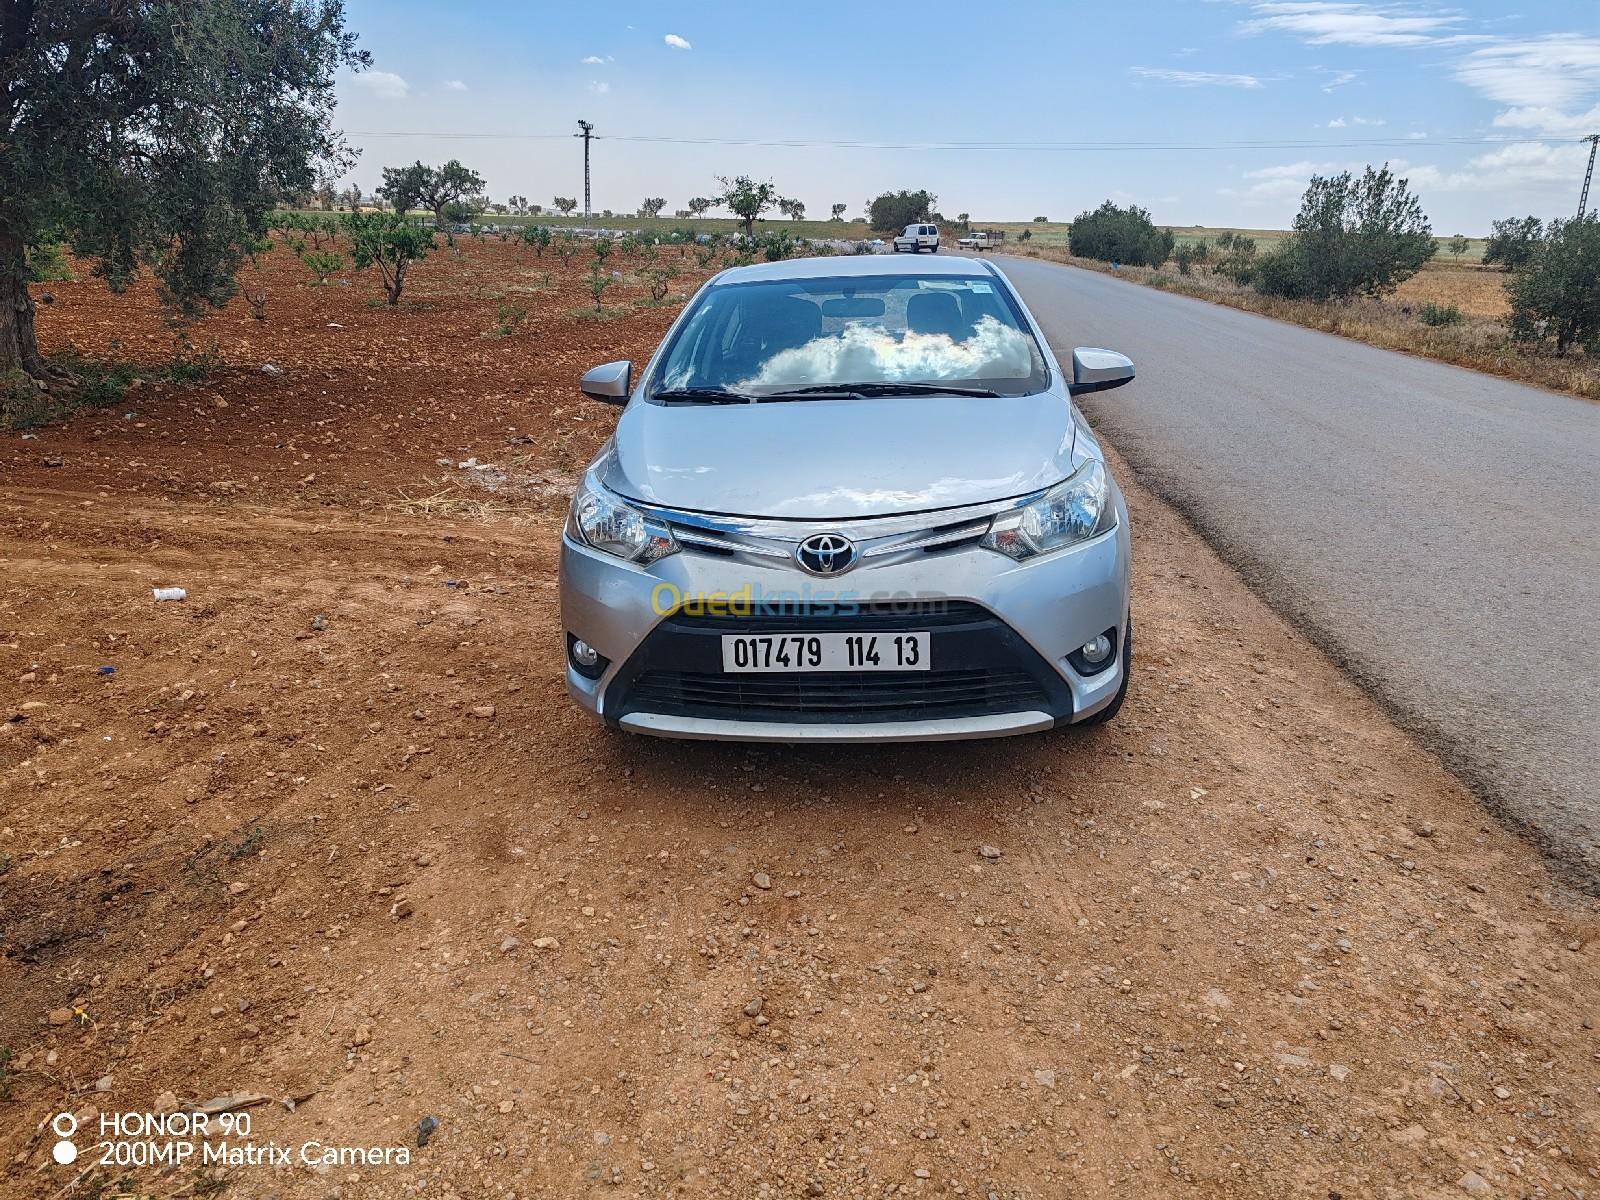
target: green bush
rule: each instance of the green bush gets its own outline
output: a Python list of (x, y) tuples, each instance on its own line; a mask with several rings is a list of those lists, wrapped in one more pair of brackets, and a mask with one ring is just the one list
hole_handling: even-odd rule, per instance
[(1358, 180), (1347, 171), (1331, 177), (1313, 176), (1290, 234), (1277, 251), (1260, 262), (1252, 284), (1263, 294), (1321, 301), (1347, 299), (1358, 294), (1379, 296), (1415, 274), (1438, 250), (1430, 226), (1406, 180), (1395, 177), (1387, 166), (1376, 170), (1369, 166)]
[(1506, 271), (1514, 271), (1527, 264), (1532, 258), (1543, 236), (1543, 223), (1532, 215), (1522, 218), (1508, 218), (1494, 221), (1482, 260), (1486, 264), (1500, 264)]
[(1225, 231), (1216, 238), (1213, 248), (1215, 255), (1214, 272), (1242, 286), (1248, 286), (1252, 281), (1257, 265), (1256, 251), (1257, 245), (1254, 239), (1230, 230)]
[(1190, 275), (1194, 264), (1206, 262), (1210, 252), (1204, 242), (1186, 242), (1178, 243), (1174, 250), (1173, 258), (1181, 275)]
[(1161, 266), (1174, 252), (1175, 239), (1171, 229), (1158, 229), (1151, 220), (1148, 211), (1136, 206), (1120, 208), (1108, 200), (1096, 210), (1080, 214), (1070, 225), (1069, 248), (1073, 255), (1107, 262), (1155, 267)]
[(302, 260), (306, 266), (316, 277), (318, 285), (325, 285), (329, 276), (342, 268), (345, 262), (344, 257), (340, 254), (328, 251), (309, 251), (302, 256)]
[(1554, 337), (1557, 355), (1564, 355), (1575, 344), (1592, 353), (1600, 353), (1600, 218), (1591, 215), (1578, 219), (1552, 221), (1528, 263), (1513, 275), (1507, 287), (1512, 309), (1510, 332), (1518, 341), (1537, 342)]
[(29, 282), (62, 282), (74, 280), (70, 265), (59, 242), (50, 240), (37, 243), (27, 248), (26, 253), (27, 277)]
[(911, 191), (902, 189), (896, 192), (884, 192), (868, 204), (868, 217), (869, 227), (876, 232), (900, 232), (906, 225), (928, 220), (937, 203), (937, 196), (926, 190)]
[(1440, 306), (1432, 302), (1424, 302), (1419, 311), (1419, 318), (1426, 325), (1433, 327), (1451, 326), (1461, 323), (1463, 316), (1459, 308), (1454, 304)]

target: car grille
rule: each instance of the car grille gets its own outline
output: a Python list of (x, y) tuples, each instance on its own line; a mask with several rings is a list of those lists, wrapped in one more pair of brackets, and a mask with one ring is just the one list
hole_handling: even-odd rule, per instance
[[(731, 720), (829, 724), (942, 719), (1036, 711), (1059, 715), (1072, 713), (1072, 696), (1061, 677), (1011, 628), (983, 606), (965, 601), (932, 599), (863, 604), (855, 611), (833, 614), (810, 606), (738, 615), (693, 615), (680, 612), (663, 620), (634, 653), (608, 688), (604, 711), (613, 721), (634, 712)], [(721, 670), (721, 639), (724, 635), (840, 631), (928, 630), (932, 636), (932, 668), (925, 671), (867, 672), (726, 673)]]
[(858, 720), (912, 714), (920, 718), (1005, 713), (1046, 706), (1045, 690), (1029, 675), (1020, 671), (974, 669), (918, 672), (850, 673), (809, 673), (767, 676), (659, 670), (644, 672), (630, 692), (636, 707), (675, 715), (699, 713), (796, 720)]

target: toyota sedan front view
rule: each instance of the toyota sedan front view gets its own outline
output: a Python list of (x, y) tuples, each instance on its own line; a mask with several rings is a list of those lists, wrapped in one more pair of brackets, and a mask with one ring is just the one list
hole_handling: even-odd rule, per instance
[(798, 259), (728, 270), (709, 281), (682, 312), (643, 371), (618, 361), (588, 371), (581, 385), (587, 396), (625, 406), (615, 431), (576, 488), (561, 546), (561, 595), (568, 689), (579, 704), (615, 728), (670, 737), (762, 741), (902, 741), (992, 737), (1110, 719), (1124, 701), (1132, 660), (1127, 507), (1072, 396), (1129, 382), (1133, 364), (1109, 350), (1079, 348), (1065, 377), (1039, 328), (999, 269), (984, 260), (862, 257)]

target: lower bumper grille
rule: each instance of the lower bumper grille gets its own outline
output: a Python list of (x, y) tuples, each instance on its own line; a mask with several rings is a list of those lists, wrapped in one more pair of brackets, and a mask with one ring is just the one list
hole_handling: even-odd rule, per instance
[(631, 690), (633, 707), (677, 715), (698, 714), (771, 719), (861, 719), (865, 716), (900, 717), (911, 711), (927, 718), (1005, 713), (1046, 707), (1047, 695), (1038, 682), (1025, 672), (981, 669), (883, 673), (812, 673), (787, 676), (765, 676), (658, 670), (643, 672)]
[[(851, 613), (782, 612), (747, 616), (671, 616), (659, 623), (607, 687), (603, 711), (612, 722), (634, 713), (749, 721), (834, 724), (946, 719), (1038, 711), (1060, 718), (1073, 712), (1072, 694), (1062, 679), (1015, 631), (987, 610), (969, 602), (939, 601), (895, 606), (865, 606)], [(724, 635), (852, 631), (928, 630), (931, 635), (931, 670), (903, 672), (724, 673), (720, 640)]]

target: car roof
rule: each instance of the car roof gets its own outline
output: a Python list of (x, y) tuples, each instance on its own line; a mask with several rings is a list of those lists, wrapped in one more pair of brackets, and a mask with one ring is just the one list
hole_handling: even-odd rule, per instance
[(718, 275), (713, 282), (718, 285), (770, 280), (803, 279), (875, 275), (897, 275), (926, 277), (949, 276), (992, 276), (998, 273), (987, 261), (967, 256), (941, 254), (930, 257), (870, 254), (792, 258), (774, 262), (731, 268)]

